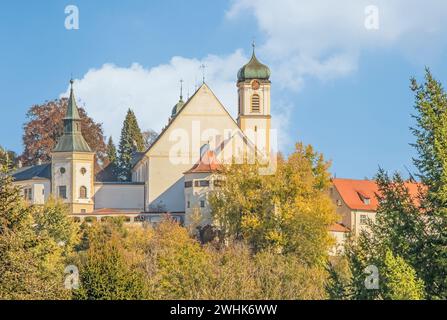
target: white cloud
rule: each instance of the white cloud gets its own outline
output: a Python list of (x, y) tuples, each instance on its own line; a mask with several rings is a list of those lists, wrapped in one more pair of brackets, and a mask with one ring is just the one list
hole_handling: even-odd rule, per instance
[[(97, 121), (102, 123), (106, 135), (112, 135), (115, 141), (119, 141), (121, 126), (128, 108), (133, 109), (136, 115), (142, 130), (151, 128), (159, 132), (166, 123), (171, 114), (172, 107), (177, 103), (179, 96), (180, 79), (184, 79), (183, 94), (185, 99), (195, 91), (195, 84), (199, 85), (202, 80), (201, 64), (205, 65), (206, 81), (231, 114), (236, 117), (237, 107), (237, 90), (235, 85), (238, 68), (248, 61), (239, 49), (231, 55), (223, 56), (209, 55), (202, 60), (179, 57), (173, 57), (168, 64), (164, 64), (147, 69), (135, 62), (131, 67), (119, 67), (112, 64), (106, 64), (98, 69), (91, 69), (80, 79), (75, 81), (75, 93), (80, 105), (85, 105), (87, 113)], [(68, 96), (68, 90), (60, 96)]]
[[(447, 27), (447, 2), (435, 0), (340, 0), (336, 1), (324, 0), (257, 0), (235, 0), (227, 14), (228, 19), (237, 19), (247, 14), (252, 14), (255, 18), (261, 33), (265, 35), (266, 41), (259, 49), (271, 64), (275, 77), (279, 83), (293, 89), (299, 89), (307, 75), (325, 80), (349, 74), (357, 69), (360, 55), (363, 49), (393, 46), (406, 56), (418, 60), (421, 55), (421, 48), (428, 47), (432, 53), (438, 45), (446, 45), (441, 31)], [(369, 30), (365, 28), (365, 8), (370, 5), (375, 5), (379, 11), (379, 30)]]
[[(434, 0), (337, 0), (274, 0), (235, 0), (226, 15), (228, 19), (238, 19), (251, 13), (256, 19), (260, 33), (265, 35), (265, 42), (258, 47), (258, 57), (271, 66), (275, 88), (282, 87), (294, 90), (301, 88), (307, 77), (314, 77), (324, 81), (348, 75), (356, 70), (363, 50), (394, 46), (407, 56), (427, 56), (423, 49), (428, 47), (430, 52), (434, 52), (436, 47), (446, 44), (441, 32), (447, 25), (447, 2)], [(85, 105), (88, 113), (97, 121), (103, 122), (106, 135), (113, 135), (115, 142), (119, 139), (122, 122), (129, 107), (135, 110), (141, 129), (151, 128), (158, 131), (166, 124), (173, 106), (178, 100), (180, 78), (184, 79), (184, 97), (193, 94), (195, 83), (200, 84), (202, 75), (199, 68), (202, 63), (206, 65), (206, 81), (235, 118), (237, 110), (237, 91), (235, 84), (237, 71), (248, 60), (241, 50), (236, 50), (233, 54), (225, 56), (209, 55), (203, 59), (174, 57), (168, 63), (148, 68), (136, 63), (129, 67), (106, 64), (98, 69), (91, 69), (80, 79), (75, 82), (76, 95)], [(288, 144), (285, 134), (293, 103), (284, 96), (282, 101), (272, 102), (274, 123), (280, 124), (280, 149)], [(365, 8), (369, 5), (376, 5), (379, 10), (379, 30), (372, 31), (365, 28)]]

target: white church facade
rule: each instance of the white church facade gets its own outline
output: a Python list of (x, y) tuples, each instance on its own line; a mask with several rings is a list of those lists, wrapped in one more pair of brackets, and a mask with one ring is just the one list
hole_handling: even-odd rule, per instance
[(20, 186), (26, 199), (32, 204), (43, 204), (51, 195), (61, 199), (67, 204), (72, 215), (78, 220), (97, 219), (113, 216), (124, 216), (130, 222), (142, 221), (157, 222), (163, 214), (168, 213), (175, 219), (188, 224), (193, 213), (199, 212), (203, 217), (203, 223), (210, 223), (210, 211), (207, 200), (208, 193), (218, 186), (219, 180), (218, 170), (222, 164), (256, 160), (269, 164), (276, 155), (272, 148), (270, 102), (270, 69), (257, 60), (254, 51), (250, 61), (239, 70), (237, 79), (238, 101), (238, 119), (234, 119), (208, 86), (204, 82), (186, 102), (180, 94), (180, 100), (174, 107), (169, 121), (153, 144), (144, 152), (136, 154), (133, 160), (132, 177), (130, 182), (110, 181), (99, 179), (94, 173), (94, 153), (83, 137), (72, 81), (67, 111), (64, 120), (64, 131), (51, 155), (51, 162), (17, 169), (13, 174), (15, 184)]

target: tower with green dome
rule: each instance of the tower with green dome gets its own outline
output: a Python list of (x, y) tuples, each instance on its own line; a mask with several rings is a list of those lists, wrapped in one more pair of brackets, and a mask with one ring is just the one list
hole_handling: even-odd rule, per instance
[(69, 208), (70, 212), (76, 214), (91, 213), (94, 209), (94, 160), (95, 154), (82, 135), (81, 124), (81, 119), (74, 94), (73, 85), (74, 81), (70, 79), (70, 93), (66, 113), (63, 120), (64, 124), (64, 130), (51, 154), (52, 158), (51, 165), (51, 182), (52, 194), (61, 199)]
[(238, 99), (238, 116), (237, 121), (239, 126), (249, 139), (254, 142), (258, 150), (268, 157), (270, 153), (270, 134), (271, 124), (270, 101), (270, 91), (271, 85), (270, 78), (271, 72), (268, 66), (261, 63), (257, 58), (255, 52), (255, 46), (253, 42), (253, 49), (251, 58), (248, 63), (241, 67), (237, 75)]

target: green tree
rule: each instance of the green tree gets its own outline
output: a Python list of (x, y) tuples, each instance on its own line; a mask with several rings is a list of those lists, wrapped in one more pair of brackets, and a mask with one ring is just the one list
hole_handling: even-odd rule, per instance
[(144, 140), (136, 118), (134, 113), (130, 108), (127, 113), (123, 124), (119, 146), (119, 160), (120, 178), (123, 180), (130, 180), (131, 173), (132, 159), (135, 152), (140, 152), (144, 151)]
[(418, 278), (414, 269), (410, 265), (405, 262), (405, 260), (398, 256), (395, 257), (389, 249), (384, 256), (384, 267), (381, 274), (382, 275), (383, 289), (383, 298), (393, 300), (419, 300), (424, 299), (424, 282)]
[(117, 160), (117, 151), (115, 145), (111, 136), (110, 136), (108, 140), (107, 147), (107, 158), (110, 164), (116, 164)]
[(20, 190), (12, 184), (12, 179), (8, 174), (6, 166), (0, 165), (0, 287), (0, 299), (68, 299), (72, 293), (64, 287), (64, 272), (66, 261), (63, 248), (51, 234), (55, 225), (59, 225), (59, 221), (49, 221), (42, 225), (40, 219), (36, 218), (36, 208), (25, 204), (20, 194)]
[(415, 79), (411, 79), (411, 87), (415, 94), (415, 109), (417, 113), (413, 116), (416, 121), (416, 126), (411, 129), (417, 140), (413, 145), (419, 156), (413, 160), (419, 172), (419, 177), (427, 190), (421, 201), (426, 223), (426, 241), (423, 256), (426, 260), (423, 268), (418, 268), (419, 272), (423, 274), (427, 292), (431, 298), (447, 299), (447, 241), (447, 95), (440, 82), (433, 77), (429, 69), (426, 69), (424, 84), (418, 84)]

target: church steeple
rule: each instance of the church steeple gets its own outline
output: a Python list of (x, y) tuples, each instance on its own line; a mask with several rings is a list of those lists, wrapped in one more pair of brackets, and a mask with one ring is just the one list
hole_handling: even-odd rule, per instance
[(256, 146), (258, 150), (263, 151), (264, 155), (268, 156), (270, 151), (270, 128), (271, 123), (270, 104), (270, 89), (271, 85), (270, 78), (271, 73), (269, 68), (258, 60), (255, 53), (255, 46), (253, 42), (253, 49), (250, 61), (239, 70), (237, 78), (239, 112), (238, 110), (238, 124), (241, 129), (251, 140)]
[(63, 135), (59, 139), (57, 144), (53, 152), (92, 152), (92, 150), (87, 143), (82, 135), (81, 126), (81, 120), (76, 102), (73, 87), (74, 82), (71, 78), (70, 83), (70, 96), (69, 96), (67, 108), (65, 116), (63, 120), (64, 124), (64, 131)]

